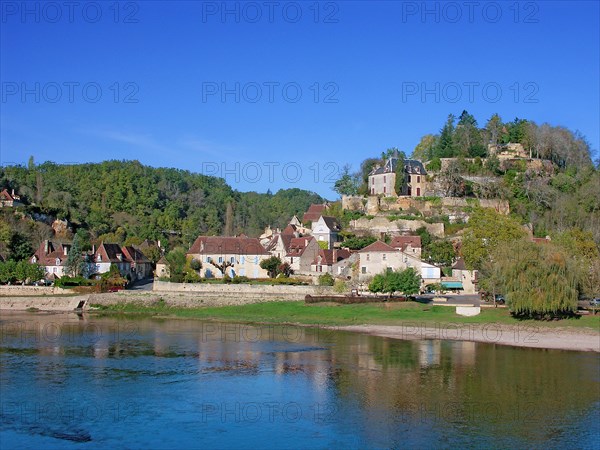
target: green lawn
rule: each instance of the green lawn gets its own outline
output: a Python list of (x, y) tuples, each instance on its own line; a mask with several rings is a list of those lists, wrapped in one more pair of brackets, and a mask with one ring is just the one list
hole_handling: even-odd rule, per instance
[(596, 330), (600, 329), (600, 315), (554, 321), (517, 320), (511, 317), (509, 311), (504, 308), (483, 308), (480, 315), (472, 317), (464, 317), (456, 315), (454, 307), (425, 305), (417, 302), (340, 305), (336, 304), (305, 304), (301, 302), (270, 302), (236, 306), (190, 308), (180, 308), (170, 307), (159, 302), (151, 307), (132, 304), (123, 304), (106, 307), (99, 307), (101, 313), (113, 314), (117, 313), (152, 315), (251, 322), (316, 324), (323, 325), (346, 325), (369, 324), (391, 325), (409, 322), (464, 323), (501, 323), (511, 325), (525, 325), (551, 327), (588, 327)]

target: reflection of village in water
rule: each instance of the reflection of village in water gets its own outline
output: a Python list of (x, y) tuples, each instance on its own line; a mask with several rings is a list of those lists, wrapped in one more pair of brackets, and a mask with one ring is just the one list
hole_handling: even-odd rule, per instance
[[(423, 425), (442, 422), (448, 426), (466, 426), (481, 430), (487, 428), (491, 434), (503, 433), (532, 436), (543, 441), (547, 433), (554, 432), (545, 421), (549, 414), (576, 418), (593, 408), (599, 369), (593, 355), (532, 349), (523, 349), (461, 341), (421, 340), (404, 341), (323, 329), (268, 325), (262, 326), (189, 320), (159, 319), (132, 320), (84, 316), (38, 315), (8, 318), (3, 316), (1, 345), (3, 354), (22, 351), (38, 359), (31, 373), (37, 383), (51, 383), (68, 376), (66, 365), (54, 358), (49, 369), (47, 357), (92, 358), (95, 383), (103, 378), (117, 380), (128, 377), (132, 385), (155, 383), (165, 392), (164, 382), (183, 382), (197, 384), (203, 389), (214, 384), (214, 391), (206, 391), (207, 401), (217, 401), (221, 377), (242, 377), (249, 386), (247, 391), (240, 390), (240, 401), (260, 394), (251, 392), (259, 377), (278, 398), (290, 396), (312, 404), (335, 405), (338, 426), (347, 426), (347, 414), (352, 414), (373, 442), (388, 443), (398, 431), (394, 425)], [(10, 372), (0, 369), (3, 381), (10, 383)], [(540, 386), (552, 386), (552, 396), (546, 395)], [(152, 389), (148, 389), (147, 396), (157, 395)]]

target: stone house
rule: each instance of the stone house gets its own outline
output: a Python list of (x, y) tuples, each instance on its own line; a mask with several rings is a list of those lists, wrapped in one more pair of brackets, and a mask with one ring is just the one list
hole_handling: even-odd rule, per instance
[(392, 239), (390, 246), (399, 250), (405, 253), (420, 259), (421, 257), (421, 240), (420, 236), (403, 235), (401, 236), (397, 236)]
[(222, 278), (225, 272), (229, 277), (242, 276), (250, 278), (268, 278), (268, 272), (259, 266), (262, 261), (273, 255), (263, 247), (258, 239), (245, 237), (233, 237), (199, 236), (192, 245), (187, 254), (188, 258), (195, 259), (201, 262), (200, 276), (207, 278)]
[(478, 270), (468, 270), (464, 261), (461, 257), (456, 262), (452, 267), (452, 279), (457, 281), (461, 283), (462, 287), (462, 292), (465, 294), (474, 294), (478, 292)]
[(340, 262), (347, 259), (351, 256), (351, 251), (344, 249), (319, 249), (318, 253), (311, 265), (311, 272), (318, 274), (327, 273), (334, 275), (333, 270), (334, 265), (339, 265)]
[(122, 249), (118, 244), (102, 242), (93, 253), (90, 271), (93, 274), (100, 274), (109, 272), (112, 264), (116, 265), (121, 275), (124, 277), (131, 274), (131, 261), (127, 259), (126, 255)]
[(10, 194), (6, 188), (0, 192), (0, 207), (15, 207), (23, 205), (20, 196), (16, 195), (13, 188)]
[(441, 269), (431, 264), (425, 262), (413, 255), (404, 252), (380, 241), (376, 242), (358, 251), (359, 255), (359, 281), (365, 281), (370, 280), (376, 275), (384, 272), (388, 270), (404, 270), (410, 267), (414, 268), (421, 277), (423, 284), (429, 284), (439, 282), (441, 278)]
[(339, 238), (339, 233), (341, 230), (341, 226), (335, 217), (321, 216), (317, 221), (312, 223), (312, 234), (318, 242), (326, 242), (328, 250), (334, 248), (334, 243), (338, 242)]
[(132, 280), (138, 279), (139, 280), (147, 278), (152, 275), (152, 262), (139, 250), (132, 246), (123, 246), (122, 249), (125, 259), (129, 261), (130, 265), (130, 275)]
[(286, 254), (285, 261), (289, 263), (293, 271), (298, 274), (307, 273), (311, 272), (311, 265), (319, 252), (320, 248), (315, 238), (311, 236), (307, 236), (305, 237), (295, 237), (291, 239)]
[(64, 263), (66, 262), (71, 245), (45, 240), (40, 245), (34, 254), (30, 259), (30, 262), (34, 264), (38, 264), (45, 269), (48, 278), (64, 277)]
[[(383, 166), (376, 166), (369, 175), (368, 180), (368, 187), (370, 195), (397, 196), (395, 189), (396, 175), (395, 171), (399, 160), (397, 157), (393, 156), (387, 159)], [(425, 195), (427, 182), (426, 179), (427, 173), (423, 165), (420, 161), (407, 159), (404, 162), (404, 178), (400, 196), (420, 197)]]
[(167, 260), (163, 257), (162, 257), (157, 261), (156, 266), (155, 273), (155, 277), (159, 278), (164, 277), (169, 277), (170, 273)]

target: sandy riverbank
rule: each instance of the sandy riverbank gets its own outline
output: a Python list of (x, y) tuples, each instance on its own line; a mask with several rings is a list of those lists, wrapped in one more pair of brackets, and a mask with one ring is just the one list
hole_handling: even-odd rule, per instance
[(549, 328), (533, 325), (515, 326), (495, 323), (479, 324), (426, 324), (409, 323), (401, 325), (356, 325), (333, 327), (337, 330), (349, 331), (390, 338), (407, 340), (424, 339), (435, 339), (469, 341), (512, 346), (564, 350), (600, 352), (600, 332), (588, 329), (560, 328)]

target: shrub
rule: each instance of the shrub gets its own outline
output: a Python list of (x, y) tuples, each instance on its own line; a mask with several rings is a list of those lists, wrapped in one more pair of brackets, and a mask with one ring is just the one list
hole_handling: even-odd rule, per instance
[(333, 287), (334, 291), (341, 294), (348, 291), (348, 287), (347, 283), (341, 280), (335, 280)]
[(331, 274), (327, 273), (323, 274), (324, 275), (319, 276), (318, 281), (320, 286), (333, 286), (334, 284), (334, 280)]

